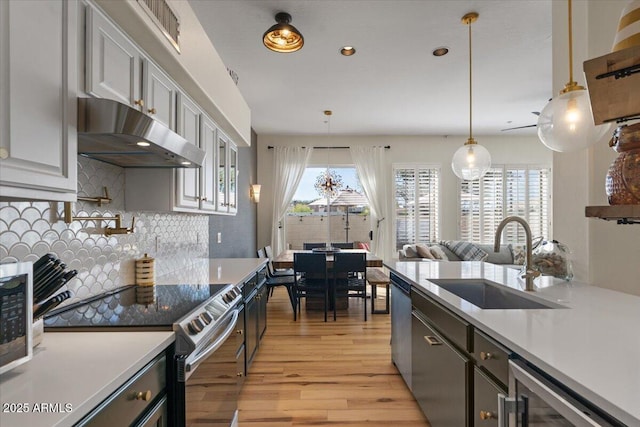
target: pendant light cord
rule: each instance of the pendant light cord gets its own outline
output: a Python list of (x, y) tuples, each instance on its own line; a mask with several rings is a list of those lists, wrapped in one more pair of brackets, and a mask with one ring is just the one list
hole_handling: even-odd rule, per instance
[(469, 106), (469, 139), (471, 140), (473, 139), (472, 132), (472, 99), (473, 101), (472, 94), (472, 43), (471, 26), (471, 22), (468, 23), (469, 29), (469, 101), (470, 99)]
[(569, 45), (569, 84), (575, 84), (573, 77), (573, 58), (572, 35), (572, 0), (568, 0), (568, 29), (569, 35), (568, 39)]

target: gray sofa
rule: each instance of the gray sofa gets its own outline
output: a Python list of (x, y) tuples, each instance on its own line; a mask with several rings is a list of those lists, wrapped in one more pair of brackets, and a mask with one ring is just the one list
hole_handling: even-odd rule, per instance
[[(420, 244), (411, 244), (405, 245), (398, 251), (398, 257), (400, 261), (434, 261), (438, 262), (445, 261), (461, 261), (461, 258), (453, 252), (442, 242), (428, 242)], [(512, 245), (508, 244), (500, 246), (500, 252), (493, 252), (494, 248), (492, 244), (475, 244), (476, 247), (487, 253), (487, 257), (483, 260), (486, 262), (516, 268), (521, 268), (522, 264), (515, 260)], [(424, 247), (429, 248), (438, 247), (446, 257), (446, 259), (433, 259), (420, 256), (417, 246), (422, 245), (422, 252), (424, 252)]]

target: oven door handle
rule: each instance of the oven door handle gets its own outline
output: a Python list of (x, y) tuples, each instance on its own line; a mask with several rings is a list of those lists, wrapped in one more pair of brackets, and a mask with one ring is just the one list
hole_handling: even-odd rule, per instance
[(239, 315), (239, 310), (235, 309), (233, 312), (232, 319), (228, 327), (224, 331), (221, 336), (195, 356), (194, 359), (186, 361), (185, 366), (185, 370), (189, 372), (195, 369), (198, 364), (204, 359), (208, 357), (224, 344), (227, 338), (234, 332)]

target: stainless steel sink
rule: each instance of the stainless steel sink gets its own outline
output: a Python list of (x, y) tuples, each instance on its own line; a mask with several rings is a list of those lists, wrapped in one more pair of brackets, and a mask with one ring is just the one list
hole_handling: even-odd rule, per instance
[(436, 279), (430, 281), (445, 290), (461, 298), (482, 309), (545, 309), (564, 308), (563, 306), (523, 293), (520, 295), (518, 291), (512, 290), (501, 285), (482, 279)]

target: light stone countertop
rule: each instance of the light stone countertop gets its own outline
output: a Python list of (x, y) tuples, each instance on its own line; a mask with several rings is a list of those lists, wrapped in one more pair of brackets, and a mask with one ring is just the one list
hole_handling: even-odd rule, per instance
[[(174, 332), (45, 332), (42, 344), (35, 348), (33, 360), (0, 376), (0, 427), (42, 427), (69, 426), (77, 422), (174, 341)], [(191, 266), (157, 278), (157, 284), (240, 284), (249, 278), (266, 263), (267, 259), (249, 258), (195, 259)], [(34, 413), (35, 404), (57, 404), (58, 412)], [(10, 404), (27, 404), (21, 406), (30, 410), (26, 413), (7, 412), (2, 409), (15, 410)]]
[(160, 285), (165, 284), (187, 283), (194, 284), (240, 284), (249, 278), (267, 262), (267, 259), (253, 258), (205, 258), (193, 260), (192, 265), (168, 274), (157, 277), (156, 283)]
[(640, 297), (575, 282), (568, 282), (550, 277), (540, 277), (535, 280), (536, 290), (532, 295), (566, 307), (554, 309), (521, 310), (481, 309), (430, 282), (429, 279), (483, 278), (524, 292), (524, 285), (516, 270), (481, 262), (413, 262), (392, 261), (384, 263), (387, 267), (475, 326), (607, 412), (630, 426), (640, 426)]
[[(46, 332), (41, 344), (35, 348), (33, 359), (0, 376), (0, 426), (5, 427), (48, 427), (73, 425), (111, 394), (173, 342), (174, 332), (76, 332), (68, 333)], [(56, 412), (40, 412), (46, 407), (53, 407)], [(15, 412), (19, 407), (27, 412)]]

